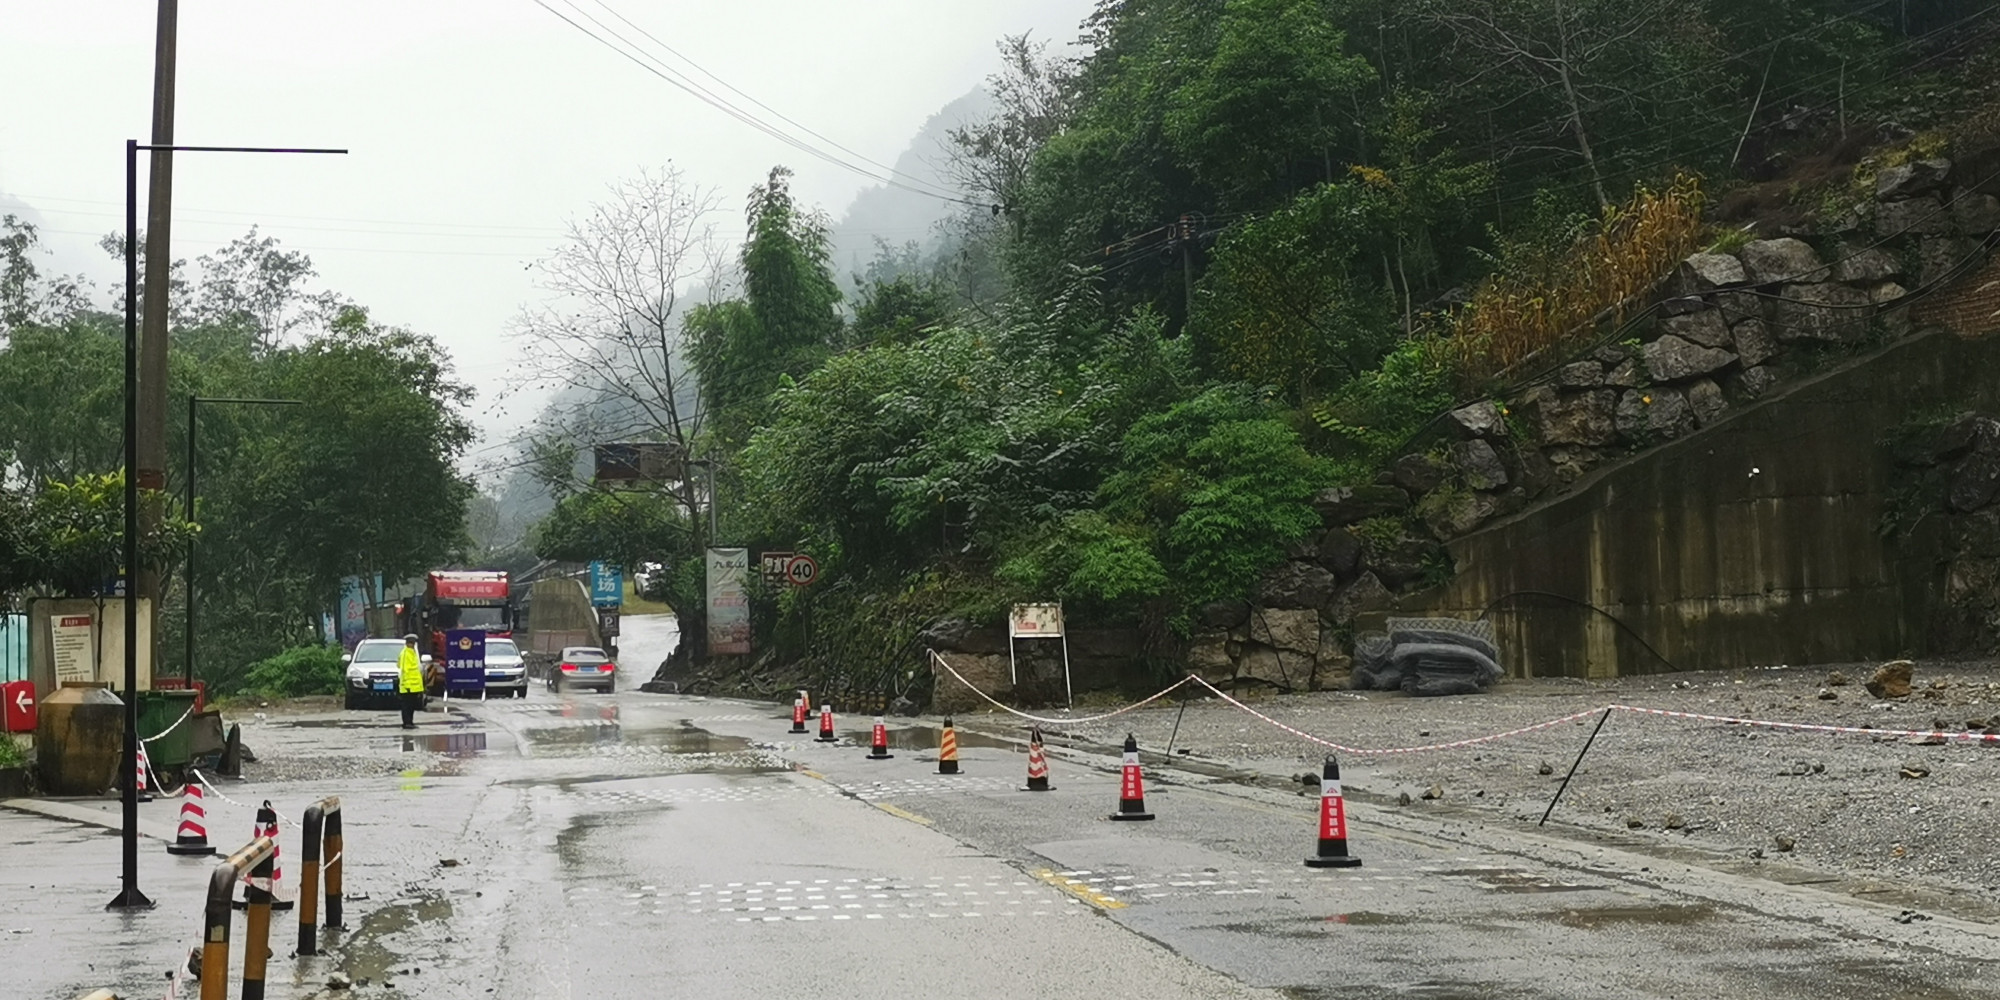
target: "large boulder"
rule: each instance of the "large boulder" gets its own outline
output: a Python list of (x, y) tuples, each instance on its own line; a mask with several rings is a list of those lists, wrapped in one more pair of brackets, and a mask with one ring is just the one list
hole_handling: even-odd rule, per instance
[(1451, 450), (1453, 460), (1465, 484), (1473, 490), (1493, 490), (1505, 485), (1509, 482), (1505, 467), (1495, 449), (1484, 438), (1455, 443)]
[(1712, 298), (1716, 305), (1722, 310), (1725, 320), (1733, 325), (1747, 319), (1763, 319), (1767, 312), (1766, 299), (1763, 295), (1748, 291), (1717, 292)]
[(1400, 588), (1422, 577), (1430, 560), (1440, 553), (1441, 548), (1433, 541), (1405, 531), (1386, 541), (1367, 540), (1365, 562), (1371, 572), (1386, 586), (1393, 589)]
[(1556, 370), (1554, 384), (1564, 388), (1594, 388), (1604, 385), (1605, 368), (1602, 363), (1593, 359), (1586, 359), (1561, 366)]
[[(1004, 653), (993, 654), (946, 654), (946, 661), (967, 682), (990, 696), (1003, 697), (1013, 691), (1012, 667), (1009, 656)], [(979, 695), (962, 684), (949, 673), (939, 670), (933, 689), (931, 707), (933, 711), (946, 714), (986, 707), (986, 702)]]
[(1539, 387), (1530, 393), (1524, 402), (1531, 407), (1537, 421), (1540, 439), (1545, 444), (1601, 445), (1610, 443), (1616, 436), (1613, 415), (1617, 397), (1611, 389), (1601, 389), (1564, 394), (1550, 387)]
[(1261, 608), (1252, 610), (1249, 620), (1249, 637), (1253, 642), (1311, 658), (1316, 657), (1321, 644), (1321, 632), (1320, 613), (1316, 610)]
[(1672, 334), (1665, 334), (1644, 346), (1644, 355), (1647, 370), (1654, 382), (1671, 382), (1711, 373), (1726, 367), (1737, 360), (1736, 355), (1720, 348), (1700, 346)]
[(1884, 201), (1903, 199), (1936, 190), (1942, 186), (1951, 171), (1952, 162), (1942, 157), (1908, 162), (1884, 169), (1876, 176), (1876, 199)]
[(1707, 308), (1700, 311), (1668, 317), (1661, 325), (1665, 333), (1704, 347), (1729, 349), (1732, 345), (1731, 330), (1719, 309)]
[(953, 618), (941, 621), (924, 630), (918, 637), (923, 645), (947, 653), (954, 651), (981, 654), (1007, 654), (1009, 641), (1004, 627), (982, 627), (964, 619)]
[(1202, 626), (1213, 629), (1230, 629), (1245, 623), (1249, 616), (1249, 605), (1244, 600), (1216, 600), (1203, 605), (1196, 611), (1196, 619)]
[(1952, 204), (1954, 223), (1960, 233), (1970, 236), (1983, 236), (2000, 229), (2000, 199), (1993, 195), (1963, 190)]
[(1626, 358), (1607, 371), (1603, 380), (1605, 385), (1616, 388), (1636, 388), (1642, 383), (1639, 359), (1633, 358)]
[(1365, 485), (1361, 486), (1337, 487), (1321, 491), (1314, 496), (1312, 504), (1326, 526), (1339, 527), (1382, 515), (1399, 513), (1408, 508), (1409, 498), (1406, 492), (1394, 486)]
[(1990, 504), (2000, 492), (2000, 451), (1974, 451), (1961, 460), (1953, 473), (1947, 488), (1947, 502), (1951, 509), (1960, 512), (1974, 512)]
[(1401, 456), (1391, 465), (1391, 473), (1397, 485), (1415, 496), (1427, 493), (1441, 485), (1449, 476), (1449, 466), (1425, 453), (1417, 452)]
[(1229, 638), (1227, 632), (1214, 631), (1194, 634), (1190, 641), (1187, 660), (1187, 667), (1209, 681), (1229, 680), (1235, 673), (1234, 662), (1229, 653)]
[(1482, 400), (1450, 412), (1447, 418), (1453, 428), (1463, 437), (1499, 438), (1506, 436), (1507, 430), (1504, 415), (1498, 405), (1490, 401)]
[(1767, 366), (1755, 366), (1743, 370), (1735, 382), (1737, 392), (1743, 399), (1750, 400), (1756, 399), (1764, 395), (1777, 385), (1780, 380), (1776, 372)]
[(1935, 195), (1925, 195), (1905, 200), (1880, 203), (1875, 209), (1874, 230), (1877, 237), (1886, 239), (1911, 233), (1922, 235), (1941, 235), (1951, 233), (1956, 225), (1953, 216)]
[(1469, 533), (1500, 510), (1500, 501), (1491, 495), (1482, 493), (1458, 493), (1454, 495), (1441, 496), (1438, 502), (1423, 505), (1425, 525), (1440, 539), (1450, 539)]
[(1393, 601), (1393, 595), (1373, 572), (1364, 571), (1355, 580), (1340, 591), (1326, 609), (1326, 618), (1336, 624), (1343, 625), (1351, 623), (1358, 614), (1387, 607)]
[(1656, 441), (1676, 438), (1691, 432), (1695, 425), (1694, 414), (1683, 394), (1671, 388), (1655, 387), (1645, 390), (1627, 390), (1620, 399), (1616, 412), (1617, 427), (1627, 438), (1642, 441)]
[(1896, 257), (1878, 248), (1871, 247), (1843, 257), (1834, 263), (1833, 280), (1856, 284), (1872, 284), (1900, 276), (1903, 269)]
[(1976, 241), (1947, 236), (1924, 237), (1919, 246), (1917, 279), (1920, 286), (1929, 288), (1942, 284), (1978, 265), (1977, 251), (1980, 244)]
[(1742, 249), (1741, 259), (1753, 282), (1760, 285), (1784, 282), (1816, 282), (1826, 280), (1827, 272), (1818, 254), (1811, 246), (1795, 238), (1785, 237), (1776, 239), (1752, 241)]
[(1705, 427), (1719, 419), (1728, 408), (1728, 402), (1719, 386), (1713, 380), (1701, 379), (1689, 385), (1685, 393), (1688, 405), (1699, 425)]
[(1778, 345), (1767, 324), (1761, 319), (1746, 319), (1732, 326), (1732, 336), (1739, 362), (1746, 368), (1762, 364), (1778, 353)]
[(1265, 572), (1257, 588), (1257, 602), (1265, 608), (1316, 610), (1326, 605), (1339, 586), (1332, 573), (1315, 563), (1289, 561)]
[(1733, 255), (1718, 253), (1698, 253), (1689, 257), (1682, 265), (1682, 276), (1684, 287), (1691, 291), (1703, 291), (1746, 284), (1748, 277), (1742, 262)]
[(1882, 664), (1864, 686), (1871, 695), (1877, 698), (1895, 699), (1908, 697), (1911, 693), (1914, 663), (1908, 660), (1896, 660)]
[(1772, 326), (1779, 341), (1815, 340), (1830, 342), (1849, 342), (1860, 339), (1866, 334), (1872, 309), (1867, 293), (1845, 285), (1834, 283), (1792, 285), (1784, 288), (1773, 312)]
[(1338, 579), (1345, 580), (1353, 578), (1359, 569), (1363, 553), (1362, 541), (1345, 527), (1328, 530), (1322, 537), (1317, 557), (1319, 564), (1332, 572)]

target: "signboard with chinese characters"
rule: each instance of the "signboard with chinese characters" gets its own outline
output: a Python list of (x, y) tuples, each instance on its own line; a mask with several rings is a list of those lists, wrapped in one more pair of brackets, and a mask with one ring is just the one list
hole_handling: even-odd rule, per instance
[(1013, 606), (1009, 618), (1010, 638), (1060, 638), (1064, 636), (1064, 625), (1061, 604), (1019, 604)]
[(97, 680), (97, 663), (92, 615), (58, 615), (50, 619), (51, 644), (57, 683), (89, 683)]
[(750, 608), (747, 586), (749, 574), (749, 552), (743, 548), (710, 548), (706, 554), (706, 590), (708, 606), (707, 625), (709, 653), (721, 655), (748, 654), (751, 650), (751, 631)]
[(595, 607), (622, 607), (623, 587), (622, 568), (617, 565), (600, 561), (594, 561), (589, 564), (588, 576), (592, 602)]
[(445, 637), (445, 689), (447, 694), (483, 694), (485, 685), (485, 657), (486, 633), (483, 629), (448, 630)]

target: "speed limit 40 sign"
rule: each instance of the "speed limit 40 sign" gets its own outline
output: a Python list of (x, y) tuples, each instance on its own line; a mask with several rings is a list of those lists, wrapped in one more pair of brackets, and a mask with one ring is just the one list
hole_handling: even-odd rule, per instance
[(773, 584), (781, 583), (803, 587), (811, 584), (817, 579), (818, 569), (816, 561), (808, 555), (789, 552), (765, 552), (760, 554), (760, 563), (767, 580)]

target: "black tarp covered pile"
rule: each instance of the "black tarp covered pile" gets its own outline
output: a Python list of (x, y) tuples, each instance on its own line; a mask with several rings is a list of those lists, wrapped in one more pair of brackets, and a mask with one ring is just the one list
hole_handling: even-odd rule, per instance
[(1389, 618), (1386, 632), (1366, 632), (1356, 638), (1353, 661), (1352, 688), (1367, 690), (1399, 690), (1421, 697), (1481, 693), (1502, 676), (1491, 622), (1441, 618)]

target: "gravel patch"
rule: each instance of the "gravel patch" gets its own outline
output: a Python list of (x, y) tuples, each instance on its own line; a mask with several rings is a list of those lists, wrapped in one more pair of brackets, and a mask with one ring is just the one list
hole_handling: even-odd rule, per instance
[[(1990, 898), (2000, 891), (2000, 841), (1989, 832), (2000, 815), (2000, 745), (1890, 737), (1793, 732), (1614, 712), (1555, 811), (1554, 821), (1748, 857), (1768, 857), (1844, 875), (1920, 882)], [(1424, 699), (1394, 693), (1342, 692), (1237, 697), (1281, 721), (1334, 742), (1370, 749), (1438, 743), (1502, 732), (1612, 703), (1774, 721), (1955, 732), (2000, 728), (2000, 662), (1918, 663), (1913, 693), (1902, 699), (1875, 699), (1862, 687), (1876, 665), (1671, 674), (1603, 681), (1558, 679), (1504, 682), (1486, 695)], [(1474, 747), (1396, 755), (1342, 755), (1343, 775), (1355, 792), (1422, 811), (1438, 802), (1515, 821), (1536, 821), (1597, 720), (1591, 716), (1545, 730)], [(1316, 773), (1325, 751), (1214, 699), (1189, 701), (1173, 744), (1198, 756), (1277, 773)], [(1093, 725), (1048, 727), (1107, 744), (1135, 732), (1147, 750), (1164, 750), (1180, 707), (1170, 703)]]

